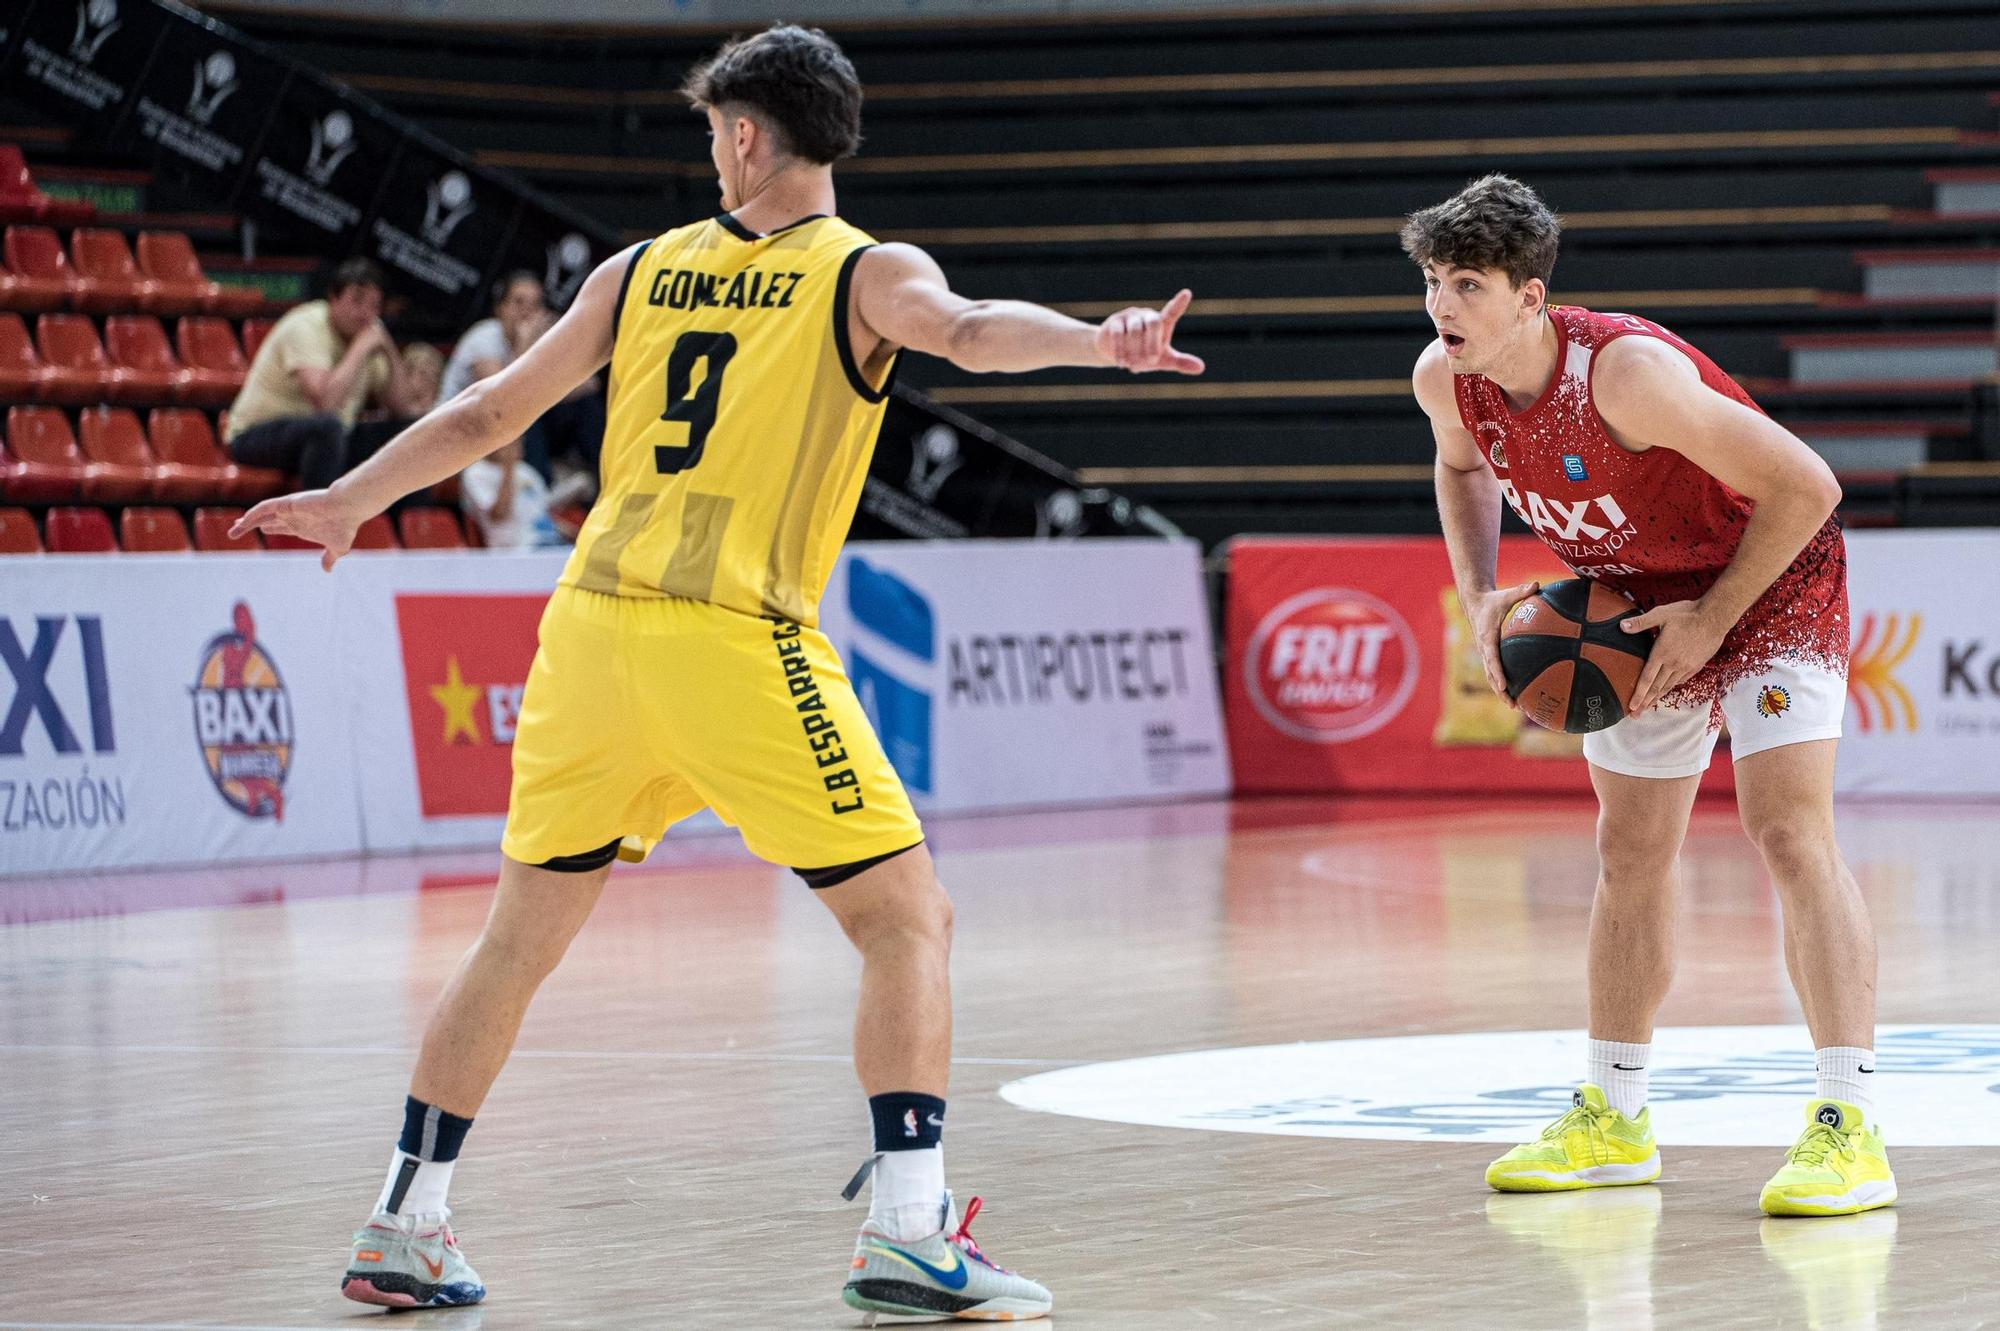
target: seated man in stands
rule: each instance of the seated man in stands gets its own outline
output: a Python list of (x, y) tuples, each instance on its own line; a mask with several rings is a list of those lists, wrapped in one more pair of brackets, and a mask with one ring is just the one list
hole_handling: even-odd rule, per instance
[(405, 422), (430, 404), (406, 402), (396, 346), (380, 316), (384, 285), (381, 270), (371, 261), (355, 257), (335, 268), (325, 299), (302, 304), (281, 318), (265, 339), (230, 410), (226, 441), (231, 458), (240, 464), (276, 468), (298, 475), (303, 489), (324, 488), (361, 459), (350, 456), (349, 433), (365, 407), (372, 402)]
[[(436, 401), (440, 406), (473, 382), (494, 375), (533, 345), (554, 324), (555, 314), (547, 305), (541, 278), (525, 269), (509, 273), (493, 285), (493, 316), (475, 323), (460, 337), (445, 370)], [(604, 432), (604, 401), (599, 377), (592, 376), (547, 412), (522, 436), (526, 460), (547, 482), (555, 479), (553, 461), (568, 458), (595, 472)]]

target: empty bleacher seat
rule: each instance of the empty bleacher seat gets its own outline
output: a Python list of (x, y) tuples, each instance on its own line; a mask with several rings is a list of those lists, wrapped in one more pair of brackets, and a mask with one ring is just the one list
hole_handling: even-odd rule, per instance
[(399, 548), (394, 530), (386, 515), (379, 514), (364, 521), (357, 530), (352, 549), (357, 550), (389, 550)]
[(412, 507), (402, 511), (398, 517), (401, 542), (405, 548), (415, 550), (466, 549), (467, 543), (455, 513), (448, 509), (429, 507)]
[(246, 358), (253, 360), (267, 335), (275, 325), (276, 320), (265, 318), (248, 318), (242, 321), (242, 348)]
[(180, 359), (191, 374), (186, 389), (187, 400), (208, 405), (224, 405), (232, 401), (241, 388), (247, 373), (247, 362), (228, 323), (220, 317), (196, 317), (180, 318), (175, 333)]
[(211, 280), (203, 270), (187, 235), (177, 232), (143, 232), (137, 240), (137, 266), (145, 276), (160, 284), (159, 311), (167, 314), (205, 312), (239, 317), (262, 306), (262, 293), (250, 289), (224, 286)]
[(98, 407), (80, 412), (78, 442), (87, 464), (83, 492), (85, 499), (115, 503), (134, 503), (154, 496), (159, 469), (146, 444), (135, 417), (129, 409)]
[(40, 397), (50, 374), (36, 353), (25, 324), (18, 314), (0, 312), (0, 397), (14, 402), (34, 400)]
[(110, 361), (124, 373), (124, 382), (113, 396), (121, 401), (151, 403), (192, 400), (193, 375), (178, 361), (157, 318), (144, 314), (112, 316), (105, 321), (105, 342)]
[(186, 525), (178, 512), (171, 508), (146, 506), (131, 506), (122, 511), (119, 529), (123, 549), (128, 552), (187, 552), (193, 548)]
[(6, 307), (24, 313), (48, 312), (62, 308), (73, 300), (76, 279), (57, 233), (50, 228), (38, 226), (8, 226), (4, 234), (5, 280), (0, 282), (0, 292)]
[(43, 544), (32, 514), (25, 509), (14, 507), (0, 508), (0, 554), (34, 554), (43, 552)]
[(47, 517), (47, 547), (51, 553), (100, 553), (117, 551), (119, 546), (109, 519), (101, 508), (52, 508)]
[[(154, 455), (162, 463), (179, 469), (198, 492), (174, 497), (182, 502), (218, 499), (248, 499), (255, 484), (266, 479), (245, 477), (246, 470), (231, 462), (221, 450), (205, 413), (187, 408), (157, 408), (148, 415), (147, 431)], [(282, 473), (272, 473), (272, 483), (280, 487), (285, 483)]]
[(96, 209), (86, 203), (50, 198), (35, 184), (19, 145), (0, 143), (0, 221), (43, 221), (64, 225), (90, 220)]
[(45, 503), (74, 500), (81, 497), (88, 468), (64, 414), (55, 408), (19, 406), (8, 409), (6, 424), (6, 448), (0, 451), (0, 496), (14, 502)]
[(191, 503), (223, 496), (221, 478), (202, 467), (189, 467), (159, 456), (149, 447), (147, 435), (134, 411), (121, 407), (100, 407), (83, 410), (79, 418), (79, 440), (82, 452), (89, 461), (139, 467), (147, 474), (147, 497), (173, 503)]
[(160, 286), (141, 274), (123, 233), (105, 228), (80, 228), (71, 235), (70, 256), (78, 277), (74, 300), (77, 308), (86, 312), (104, 314), (122, 311), (154, 309)]
[(229, 534), (230, 528), (245, 511), (236, 507), (205, 507), (196, 510), (194, 517), (194, 542), (197, 550), (221, 552), (261, 550), (262, 545), (257, 533), (253, 531), (240, 538), (232, 538)]
[(110, 362), (91, 320), (79, 314), (42, 314), (37, 321), (37, 349), (49, 373), (40, 392), (43, 400), (68, 404), (86, 404), (106, 400), (122, 400), (127, 379)]

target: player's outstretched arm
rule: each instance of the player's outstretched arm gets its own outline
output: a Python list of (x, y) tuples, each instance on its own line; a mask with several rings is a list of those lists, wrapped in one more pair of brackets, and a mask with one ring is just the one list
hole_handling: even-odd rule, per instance
[(1498, 481), (1487, 470), (1475, 437), (1465, 429), (1457, 409), (1451, 371), (1437, 342), (1433, 342), (1421, 356), (1413, 375), (1413, 389), (1430, 422), (1437, 449), (1434, 478), (1441, 523), (1459, 600), (1478, 646), (1488, 685), (1503, 699), (1508, 697), (1498, 654), (1500, 626), (1514, 605), (1539, 589), (1534, 581), (1505, 589), (1495, 589), (1500, 525), (1500, 493)]
[(1630, 448), (1671, 448), (1755, 503), (1754, 511), (1729, 566), (1700, 600), (1665, 604), (1623, 623), (1628, 631), (1658, 630), (1659, 635), (1628, 705), (1631, 715), (1644, 711), (1707, 664), (1735, 624), (1791, 564), (1836, 508), (1842, 489), (1827, 464), (1795, 435), (1759, 412), (1706, 387), (1689, 358), (1658, 339), (1633, 337), (1618, 339), (1598, 354), (1591, 387), (1599, 414), (1616, 439)]
[(1192, 292), (1182, 289), (1163, 309), (1129, 308), (1094, 326), (1027, 301), (971, 300), (952, 291), (941, 269), (924, 250), (904, 244), (884, 244), (868, 250), (856, 266), (854, 293), (856, 312), (865, 331), (890, 349), (905, 348), (946, 359), (971, 372), (1021, 372), (1058, 367), (1121, 368), (1134, 373), (1161, 371), (1197, 375), (1205, 368), (1201, 359), (1172, 347), (1174, 328), (1192, 300)]
[(632, 254), (627, 250), (606, 261), (587, 279), (572, 306), (552, 330), (499, 373), (476, 382), (387, 443), (372, 459), (323, 490), (306, 491), (261, 502), (234, 525), (233, 535), (258, 530), (294, 536), (326, 547), (321, 564), (328, 569), (349, 550), (359, 525), (405, 495), (453, 476), (475, 461), (521, 435), (537, 418), (606, 364), (611, 354), (615, 306)]

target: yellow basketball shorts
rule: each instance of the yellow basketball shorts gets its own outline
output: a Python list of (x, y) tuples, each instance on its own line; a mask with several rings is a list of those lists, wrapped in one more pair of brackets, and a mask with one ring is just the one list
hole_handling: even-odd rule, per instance
[(829, 640), (817, 630), (680, 598), (638, 599), (561, 587), (539, 621), (539, 648), (527, 680), (513, 747), (510, 805), (502, 849), (511, 859), (535, 865), (596, 850), (620, 838), (635, 838), (648, 853), (670, 825), (707, 807), (738, 829), (751, 852), (775, 864), (804, 869), (845, 865), (909, 848), (923, 839), (919, 822)]

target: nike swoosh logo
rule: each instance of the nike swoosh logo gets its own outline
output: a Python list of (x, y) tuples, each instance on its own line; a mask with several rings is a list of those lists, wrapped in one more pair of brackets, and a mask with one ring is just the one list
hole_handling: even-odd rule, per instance
[(962, 1259), (953, 1254), (948, 1254), (954, 1265), (949, 1269), (941, 1269), (906, 1251), (878, 1244), (879, 1250), (908, 1262), (930, 1276), (945, 1288), (956, 1291), (964, 1288), (969, 1281), (969, 1271)]
[(1871, 1067), (1862, 1067), (1857, 1069), (1858, 1072), (1866, 1074), (1871, 1074), (1876, 1070)]
[(443, 1266), (442, 1261), (433, 1262), (426, 1255), (419, 1253), (418, 1256), (433, 1278), (441, 1277)]
[[(942, 1128), (943, 1124), (940, 1116), (933, 1114), (927, 1117), (927, 1123), (932, 1126)], [(1862, 1070), (1867, 1071), (1867, 1069)]]
[(1614, 1063), (1613, 1068), (1617, 1070), (1632, 1071), (1645, 1070), (1644, 1065), (1623, 1065)]

